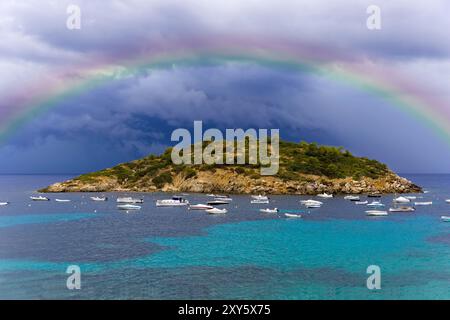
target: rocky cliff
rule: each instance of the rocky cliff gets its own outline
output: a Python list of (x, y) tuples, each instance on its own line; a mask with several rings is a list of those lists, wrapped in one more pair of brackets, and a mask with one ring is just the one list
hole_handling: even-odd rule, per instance
[(319, 146), (315, 144), (302, 143), (280, 142), (280, 168), (277, 174), (273, 176), (260, 176), (259, 171), (260, 165), (174, 165), (170, 159), (171, 148), (158, 157), (153, 155), (128, 163), (121, 164), (115, 167), (83, 175), (68, 181), (56, 183), (39, 191), (44, 192), (96, 192), (119, 191), (152, 192), (156, 191), (179, 192), (250, 194), (258, 193), (277, 194), (316, 194), (324, 192), (336, 194), (389, 193), (402, 193), (421, 192), (421, 188), (404, 178), (398, 176), (381, 163), (377, 161), (364, 158), (356, 157), (341, 148)]

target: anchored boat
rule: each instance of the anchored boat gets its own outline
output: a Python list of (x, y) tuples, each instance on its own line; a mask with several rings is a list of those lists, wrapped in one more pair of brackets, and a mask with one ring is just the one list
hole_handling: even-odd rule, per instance
[(144, 201), (141, 197), (140, 199), (129, 197), (118, 197), (116, 201), (118, 203), (127, 203), (131, 204), (136, 203), (143, 203)]
[(42, 196), (31, 196), (30, 199), (34, 201), (50, 201), (50, 199), (46, 197)]
[(122, 205), (119, 205), (116, 207), (120, 210), (140, 210), (141, 208), (141, 206), (130, 204), (126, 204)]
[(207, 213), (212, 214), (223, 214), (227, 213), (227, 209), (212, 208), (214, 209), (210, 209), (206, 210)]
[(261, 209), (258, 211), (265, 213), (278, 213), (279, 210), (277, 208), (271, 209), (267, 208), (265, 209)]
[(194, 205), (190, 205), (188, 209), (191, 210), (206, 210), (213, 209), (214, 207), (210, 205), (202, 204), (196, 204)]
[(106, 201), (109, 199), (106, 197), (102, 197), (94, 196), (89, 198), (93, 201)]
[(156, 206), (159, 207), (179, 206), (184, 206), (189, 205), (189, 201), (185, 199), (182, 197), (175, 196), (171, 198), (173, 199), (169, 199), (157, 200), (156, 202)]
[(366, 211), (366, 213), (368, 216), (387, 216), (388, 214), (389, 213), (385, 211), (375, 210), (370, 210)]

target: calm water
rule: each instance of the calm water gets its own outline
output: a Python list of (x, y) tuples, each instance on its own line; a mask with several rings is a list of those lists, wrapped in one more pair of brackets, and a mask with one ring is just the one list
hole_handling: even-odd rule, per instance
[[(94, 194), (49, 194), (50, 199), (63, 198), (73, 199), (71, 203), (43, 202), (31, 202), (28, 197), (38, 188), (70, 177), (52, 176), (0, 176), (0, 201), (9, 201), (10, 205), (0, 208), (0, 299), (18, 298), (117, 299), (143, 298), (158, 299), (221, 299), (231, 298), (254, 299), (450, 299), (450, 223), (441, 222), (439, 216), (450, 215), (450, 205), (443, 200), (450, 198), (450, 175), (416, 175), (407, 177), (430, 191), (417, 201), (434, 201), (433, 206), (421, 207), (413, 214), (396, 213), (386, 217), (365, 217), (366, 208), (339, 198), (324, 200), (324, 207), (305, 212), (303, 219), (286, 219), (281, 215), (259, 213), (258, 209), (268, 205), (252, 205), (248, 196), (233, 196), (233, 203), (227, 206), (229, 213), (224, 216), (211, 216), (201, 211), (190, 212), (184, 208), (156, 208), (153, 201), (171, 196), (162, 194), (134, 194), (145, 199), (142, 210), (128, 214), (117, 210), (115, 200), (118, 194), (107, 194), (111, 200), (107, 202), (93, 202), (88, 198)], [(298, 201), (309, 197), (289, 196), (273, 196), (270, 206), (289, 211), (303, 210)], [(382, 290), (369, 291), (366, 287), (366, 267), (374, 264), (380, 266), (382, 273)], [(74, 264), (79, 265), (82, 272), (82, 290), (67, 290), (66, 285), (66, 267)], [(208, 198), (202, 195), (189, 195), (191, 203), (204, 203)], [(384, 196), (382, 202), (389, 204), (392, 196)]]

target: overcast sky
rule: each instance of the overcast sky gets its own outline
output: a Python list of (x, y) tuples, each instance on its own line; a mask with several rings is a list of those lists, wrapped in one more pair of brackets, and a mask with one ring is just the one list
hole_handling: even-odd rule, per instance
[[(250, 61), (230, 61), (219, 65), (175, 65), (165, 68), (151, 69), (107, 83), (61, 102), (49, 112), (37, 116), (24, 124), (0, 146), (0, 173), (77, 173), (95, 170), (164, 150), (170, 144), (170, 133), (177, 127), (191, 128), (193, 120), (204, 120), (204, 127), (233, 128), (279, 128), (282, 138), (293, 141), (304, 140), (345, 147), (355, 154), (381, 160), (398, 172), (450, 172), (450, 145), (421, 120), (411, 117), (378, 96), (316, 74), (283, 68), (275, 68)], [(409, 1), (321, 0), (307, 1), (259, 0), (187, 1), (163, 0), (157, 1), (49, 0), (17, 1), (1, 0), (0, 8), (0, 116), (5, 116), (14, 106), (13, 94), (26, 95), (28, 86), (59, 81), (54, 75), (73, 71), (76, 66), (85, 66), (95, 61), (114, 61), (186, 42), (190, 39), (210, 39), (218, 42), (235, 37), (293, 43), (302, 48), (319, 48), (325, 62), (337, 65), (344, 61), (375, 70), (388, 70), (406, 79), (442, 105), (450, 109), (450, 18), (450, 2), (445, 0)], [(381, 30), (371, 31), (366, 28), (366, 7), (376, 3), (381, 9)], [(80, 5), (81, 13), (81, 30), (67, 30), (66, 25), (68, 4)]]

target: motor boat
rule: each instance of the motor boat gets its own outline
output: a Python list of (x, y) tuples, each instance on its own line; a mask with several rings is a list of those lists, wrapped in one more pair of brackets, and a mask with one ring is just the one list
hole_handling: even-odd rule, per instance
[(372, 198), (381, 198), (381, 194), (377, 193), (371, 193), (373, 194), (368, 194), (367, 197)]
[(269, 204), (269, 200), (251, 200), (251, 204)]
[(208, 194), (205, 196), (210, 197), (216, 197), (216, 195), (214, 194)]
[(102, 197), (94, 196), (89, 198), (92, 200), (95, 201), (106, 201), (109, 199), (106, 197)]
[(217, 200), (210, 200), (212, 201), (208, 201), (207, 204), (210, 205), (220, 205), (229, 204), (230, 202), (231, 201)]
[(306, 208), (321, 208), (322, 205), (321, 204), (313, 203), (307, 203), (305, 204), (304, 204)]
[(56, 202), (64, 203), (71, 202), (71, 200), (69, 199), (55, 199)]
[(410, 201), (410, 199), (401, 196), (401, 197), (394, 198), (393, 201), (395, 203), (409, 203)]
[(347, 200), (354, 201), (358, 201), (361, 199), (359, 198), (361, 197), (357, 196), (347, 195), (349, 196), (345, 196), (344, 199)]
[(367, 204), (368, 207), (384, 207), (385, 205), (379, 201), (372, 201), (372, 202)]
[(128, 204), (122, 204), (124, 205), (119, 205), (116, 207), (120, 210), (140, 210), (141, 208), (142, 207), (138, 205)]
[(415, 196), (405, 196), (406, 199), (413, 200), (417, 199), (417, 197)]
[(285, 214), (284, 213), (285, 217), (290, 218), (302, 218), (302, 215), (298, 214), (286, 213)]
[(267, 209), (260, 209), (259, 211), (263, 213), (278, 213), (279, 210), (277, 208), (271, 209), (265, 208)]
[(323, 194), (318, 194), (317, 197), (324, 198), (333, 198), (333, 195), (332, 194), (322, 193)]
[(445, 222), (450, 222), (450, 216), (441, 216), (441, 220), (443, 220)]
[(31, 196), (30, 199), (34, 201), (50, 201), (50, 199), (46, 197), (42, 196)]
[(323, 202), (315, 200), (310, 199), (306, 200), (303, 200), (299, 202), (304, 205), (309, 204), (317, 204), (322, 205), (323, 203)]
[(116, 201), (118, 203), (130, 203), (128, 204), (141, 203), (141, 205), (144, 201), (141, 197), (140, 199), (129, 197), (118, 197)]
[(406, 206), (399, 206), (401, 207), (397, 207), (391, 208), (390, 207), (389, 212), (414, 212), (416, 209), (414, 207)]
[(266, 196), (260, 195), (254, 196), (256, 195), (252, 195), (251, 197), (256, 200), (268, 200), (270, 199)]
[(448, 199), (444, 201), (448, 202), (446, 203), (450, 203), (450, 199)]
[(191, 210), (206, 210), (213, 209), (214, 207), (210, 205), (204, 204), (196, 204), (194, 205), (190, 205), (188, 209)]
[(205, 211), (208, 213), (211, 214), (223, 214), (227, 213), (227, 209), (211, 208), (213, 209), (209, 209)]
[(182, 197), (177, 196), (173, 196), (172, 199), (168, 199), (158, 200), (156, 202), (156, 206), (159, 207), (181, 206), (184, 206), (189, 205), (189, 201)]
[(367, 212), (366, 210), (366, 215), (371, 216), (387, 216), (388, 214), (388, 212), (387, 211), (373, 210), (368, 210)]
[(0, 202), (0, 206), (5, 206), (9, 204), (9, 202)]
[(431, 205), (434, 203), (431, 201), (427, 202), (415, 202), (414, 205), (417, 206), (426, 206)]
[(359, 201), (353, 202), (357, 205), (367, 205), (368, 203), (367, 199), (366, 201)]

